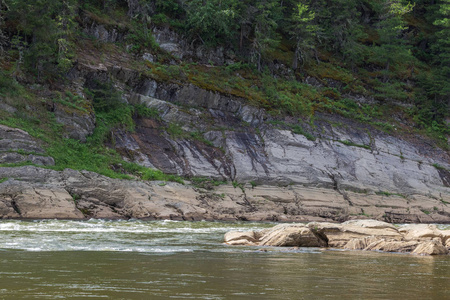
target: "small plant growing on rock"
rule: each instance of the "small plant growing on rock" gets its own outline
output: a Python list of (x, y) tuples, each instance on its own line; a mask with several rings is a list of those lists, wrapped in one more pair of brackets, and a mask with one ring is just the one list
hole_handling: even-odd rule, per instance
[(72, 198), (75, 203), (82, 198), (81, 197), (81, 196), (77, 194), (73, 194), (72, 197)]

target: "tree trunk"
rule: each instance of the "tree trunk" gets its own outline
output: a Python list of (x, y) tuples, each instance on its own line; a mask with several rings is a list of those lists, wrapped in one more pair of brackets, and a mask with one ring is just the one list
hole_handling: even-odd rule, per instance
[(292, 63), (292, 69), (295, 70), (298, 68), (298, 47), (296, 47), (296, 49), (294, 53), (294, 57)]

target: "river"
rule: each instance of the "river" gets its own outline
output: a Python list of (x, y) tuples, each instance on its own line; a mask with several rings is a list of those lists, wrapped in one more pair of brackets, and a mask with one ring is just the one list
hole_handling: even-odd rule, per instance
[(59, 221), (55, 220), (31, 221), (3, 220), (0, 224), (0, 299), (284, 299), (450, 299), (450, 256), (430, 257), (355, 251), (343, 251), (308, 248), (298, 250), (255, 247), (231, 247), (223, 244), (223, 233), (232, 230), (263, 229), (274, 224), (248, 223), (193, 222), (157, 221), (153, 222), (92, 220), (86, 221)]

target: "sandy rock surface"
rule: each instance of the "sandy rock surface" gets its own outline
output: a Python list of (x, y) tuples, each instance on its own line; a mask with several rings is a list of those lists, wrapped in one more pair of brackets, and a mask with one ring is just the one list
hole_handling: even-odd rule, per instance
[(432, 225), (421, 224), (404, 226), (399, 230), (394, 225), (375, 220), (352, 220), (341, 224), (312, 222), (308, 224), (282, 224), (269, 229), (252, 232), (230, 232), (225, 235), (225, 244), (234, 245), (237, 240), (239, 245), (256, 246), (291, 247), (323, 247), (340, 248), (350, 250), (376, 251), (385, 252), (408, 253), (416, 255), (445, 255), (449, 253), (448, 245), (450, 240), (441, 238), (448, 237), (448, 230), (442, 231)]

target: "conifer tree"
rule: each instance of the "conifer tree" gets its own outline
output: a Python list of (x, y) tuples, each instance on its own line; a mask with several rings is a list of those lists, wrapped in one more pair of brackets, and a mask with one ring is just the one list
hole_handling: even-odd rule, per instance
[(19, 41), (21, 45), (27, 45), (24, 49), (24, 54), (25, 66), (37, 76), (38, 81), (44, 79), (43, 76), (52, 76), (59, 73), (67, 71), (71, 64), (70, 60), (71, 56), (70, 51), (71, 45), (69, 37), (72, 34), (75, 24), (73, 20), (77, 1), (75, 0), (55, 1), (51, 0), (36, 0), (31, 4), (25, 0), (7, 0), (8, 10), (5, 17), (16, 22), (16, 35), (14, 40)]
[(282, 18), (281, 9), (279, 5), (279, 1), (273, 0), (258, 0), (254, 6), (257, 11), (254, 21), (253, 28), (253, 36), (250, 48), (251, 58), (256, 63), (258, 70), (262, 70), (262, 60), (267, 54), (270, 51), (277, 47), (280, 41), (280, 36), (277, 31), (278, 27), (278, 21)]
[(406, 45), (405, 41), (401, 36), (402, 32), (406, 29), (406, 24), (403, 17), (407, 13), (412, 12), (413, 5), (409, 3), (404, 5), (401, 0), (385, 0), (380, 3), (379, 14), (379, 20), (375, 25), (379, 34), (378, 46), (373, 48), (376, 60), (385, 66), (383, 81), (385, 82), (389, 79), (391, 64), (394, 62), (404, 62), (412, 59), (412, 57)]
[(187, 20), (187, 24), (190, 34), (193, 39), (198, 39), (203, 43), (209, 45), (215, 45), (219, 43), (224, 43), (230, 41), (233, 37), (237, 28), (235, 17), (236, 2), (231, 0), (193, 0), (186, 3)]
[(436, 63), (439, 67), (438, 76), (439, 74), (439, 80), (443, 86), (439, 92), (441, 96), (450, 95), (450, 81), (449, 83), (450, 75), (450, 0), (440, 0), (439, 18), (433, 23), (438, 27), (438, 31), (436, 34), (437, 39), (436, 43), (433, 48), (434, 48), (436, 55)]
[(4, 22), (3, 13), (4, 9), (6, 9), (6, 5), (5, 5), (3, 0), (0, 0), (0, 54), (2, 54), (3, 56), (4, 51), (4, 47), (6, 44), (8, 39), (7, 38), (3, 31), (3, 26)]
[(296, 45), (295, 47), (294, 56), (292, 67), (295, 69), (298, 67), (298, 62), (303, 63), (309, 60), (311, 56), (311, 52), (317, 55), (315, 48), (316, 40), (320, 27), (314, 22), (315, 18), (315, 13), (309, 9), (309, 5), (302, 3), (297, 3), (296, 7), (294, 7), (290, 22), (289, 31), (290, 34), (294, 40)]

